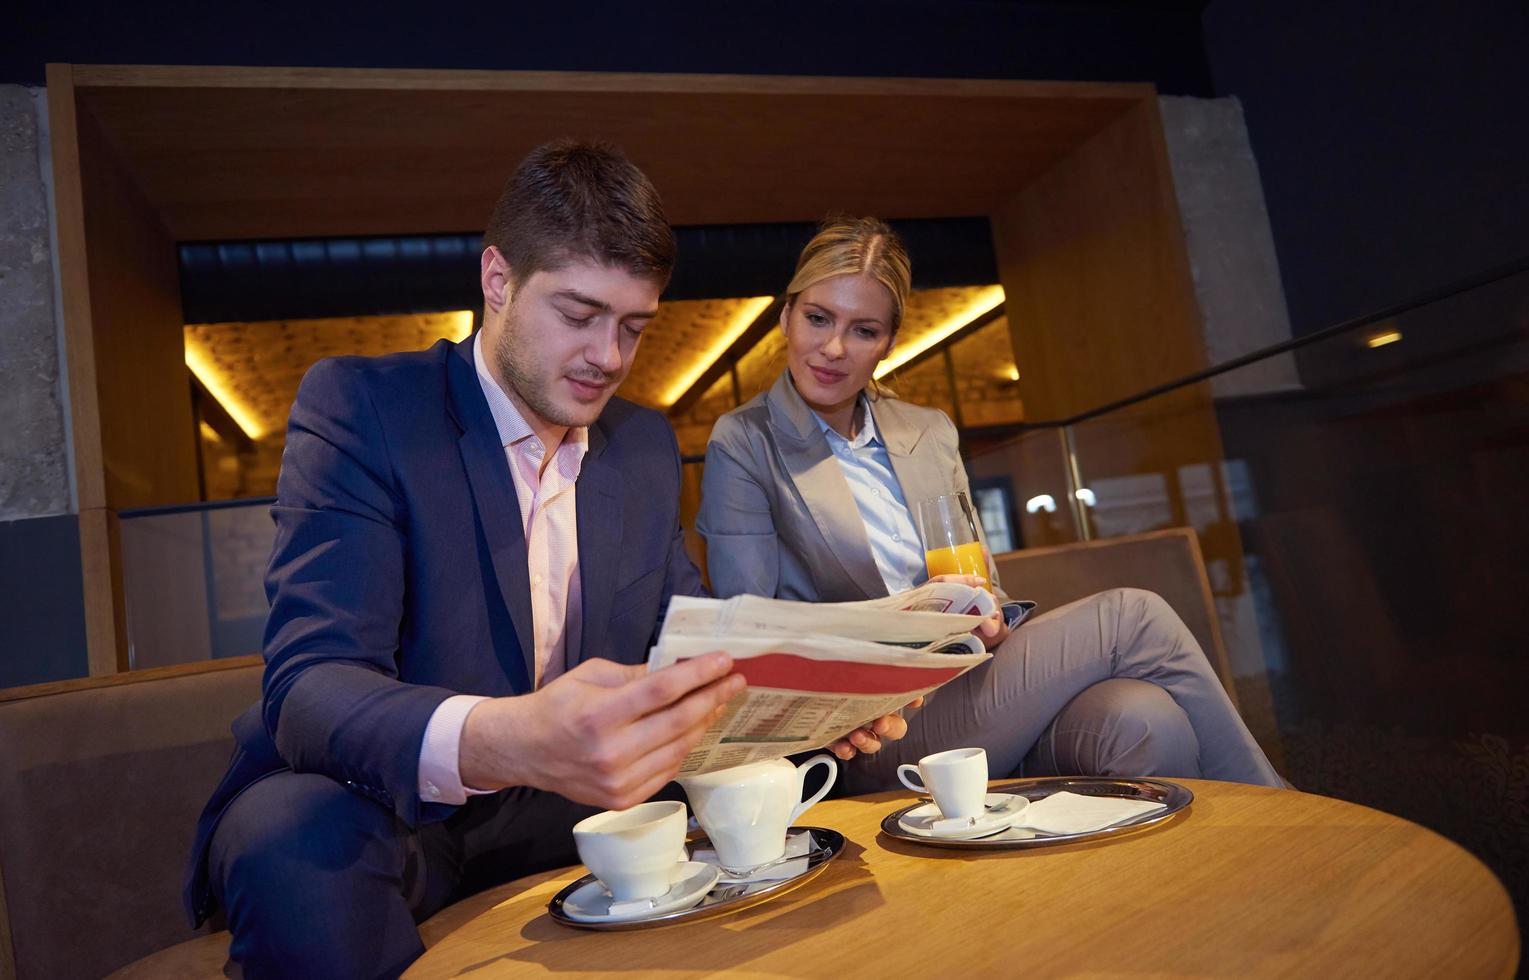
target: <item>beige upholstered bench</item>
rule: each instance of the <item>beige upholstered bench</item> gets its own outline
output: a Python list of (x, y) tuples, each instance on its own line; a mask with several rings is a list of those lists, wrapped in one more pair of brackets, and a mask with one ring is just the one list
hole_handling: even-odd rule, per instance
[(0, 887), (0, 977), (47, 978), (99, 977), (147, 954), (184, 941), (191, 933), (180, 908), (181, 881), (196, 819), (232, 752), (231, 719), (259, 697), (262, 668), (255, 656), (0, 691)]

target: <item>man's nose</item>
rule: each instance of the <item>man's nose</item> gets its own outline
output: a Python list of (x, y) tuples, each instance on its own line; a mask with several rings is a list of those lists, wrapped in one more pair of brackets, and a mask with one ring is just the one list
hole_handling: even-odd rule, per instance
[(613, 329), (605, 332), (600, 339), (592, 341), (586, 349), (585, 355), (587, 362), (610, 375), (619, 374), (623, 361), (619, 338), (620, 325)]

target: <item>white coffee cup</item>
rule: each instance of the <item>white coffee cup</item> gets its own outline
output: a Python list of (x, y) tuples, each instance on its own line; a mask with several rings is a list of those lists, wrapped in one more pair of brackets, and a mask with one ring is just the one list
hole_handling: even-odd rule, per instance
[[(897, 772), (899, 780), (910, 789), (931, 795), (944, 818), (966, 819), (982, 815), (985, 811), (988, 764), (985, 750), (981, 748), (961, 748), (933, 754), (922, 758), (917, 765), (905, 764), (899, 766)], [(921, 778), (922, 784), (915, 781), (914, 776)]]
[(656, 801), (640, 804), (625, 810), (603, 812), (584, 819), (572, 827), (579, 858), (619, 902), (658, 897), (670, 890), (680, 870), (687, 827), (686, 804), (678, 801)]
[[(744, 872), (777, 861), (784, 856), (787, 830), (801, 814), (824, 797), (835, 781), (837, 773), (834, 757), (826, 753), (815, 756), (798, 767), (783, 758), (759, 762), (680, 780), (695, 814), (717, 854), (718, 863), (727, 871)], [(825, 784), (810, 798), (801, 800), (807, 770), (820, 763), (829, 767)]]

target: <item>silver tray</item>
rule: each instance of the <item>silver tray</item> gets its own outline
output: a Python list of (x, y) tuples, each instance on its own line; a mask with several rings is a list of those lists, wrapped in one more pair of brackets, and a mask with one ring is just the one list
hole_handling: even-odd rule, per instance
[(906, 813), (928, 802), (927, 798), (891, 813), (880, 824), (881, 833), (892, 839), (908, 843), (943, 848), (974, 850), (1025, 849), (1096, 840), (1130, 833), (1167, 820), (1193, 802), (1193, 793), (1183, 785), (1160, 779), (1120, 779), (1104, 777), (1041, 777), (991, 784), (988, 792), (1022, 795), (1034, 802), (1064, 790), (1081, 795), (1121, 797), (1163, 803), (1166, 807), (1096, 831), (1055, 835), (1023, 828), (1010, 828), (987, 837), (957, 840), (926, 837), (908, 833), (899, 826), (899, 820)]
[[(718, 882), (699, 904), (690, 908), (644, 919), (608, 923), (576, 921), (563, 912), (564, 901), (577, 890), (596, 878), (591, 874), (585, 875), (559, 891), (548, 904), (548, 912), (553, 921), (568, 927), (601, 931), (622, 931), (648, 929), (710, 918), (743, 910), (773, 899), (797, 889), (822, 873), (830, 862), (844, 850), (846, 840), (840, 832), (818, 827), (790, 827), (788, 835), (806, 831), (811, 835), (811, 848), (807, 854), (808, 868), (792, 878), (757, 882)], [(703, 834), (694, 834), (687, 838), (687, 848), (690, 853), (710, 847), (710, 840)]]

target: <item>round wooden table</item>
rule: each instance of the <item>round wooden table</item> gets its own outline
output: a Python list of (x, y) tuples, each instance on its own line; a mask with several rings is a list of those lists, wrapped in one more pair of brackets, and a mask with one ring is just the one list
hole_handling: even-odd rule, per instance
[[(840, 830), (849, 840), (846, 850), (818, 879), (778, 900), (729, 916), (646, 931), (594, 932), (556, 926), (545, 913), (548, 899), (585, 869), (566, 869), (514, 881), (465, 904), (459, 916), (475, 915), (435, 943), (405, 977), (587, 975), (778, 977), (947, 976), (978, 978), (1079, 975), (1238, 976), (1512, 977), (1519, 959), (1519, 939), (1512, 907), (1501, 884), (1475, 857), (1431, 831), (1384, 813), (1324, 797), (1236, 784), (1181, 779), (1197, 794), (1191, 807), (1163, 824), (1109, 841), (1010, 852), (964, 852), (907, 845), (878, 836), (881, 817), (912, 800), (902, 791), (826, 802), (811, 809), (800, 822)], [(436, 935), (451, 921), (445, 912), (430, 923)]]

